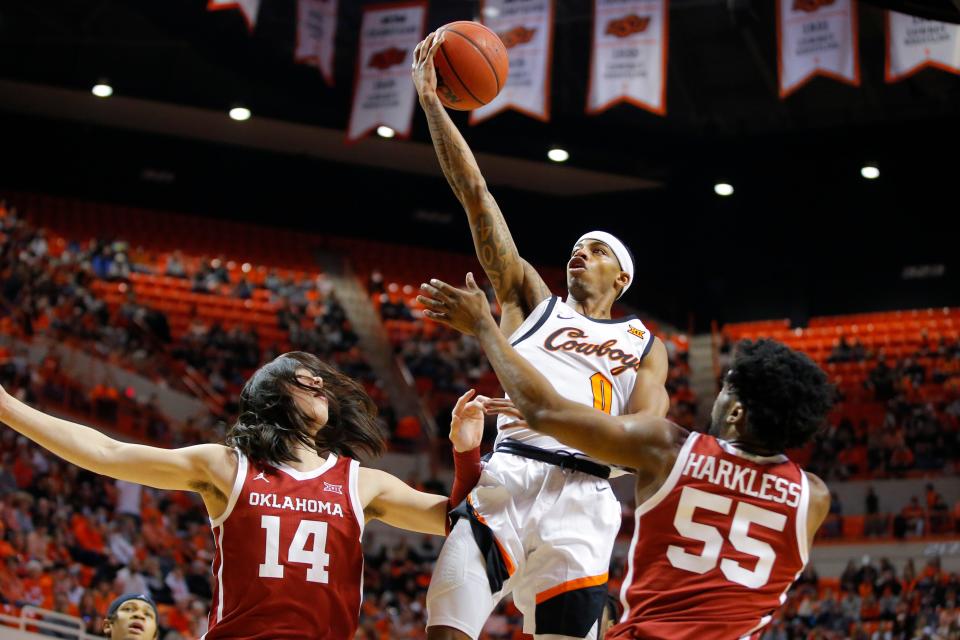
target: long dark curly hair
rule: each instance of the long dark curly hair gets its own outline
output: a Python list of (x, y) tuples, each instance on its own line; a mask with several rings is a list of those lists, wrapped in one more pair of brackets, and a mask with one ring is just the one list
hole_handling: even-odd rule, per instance
[[(331, 452), (352, 458), (381, 456), (386, 450), (386, 436), (377, 421), (377, 407), (362, 386), (313, 355), (305, 352), (289, 352), (260, 367), (245, 384), (240, 394), (240, 415), (225, 437), (227, 446), (236, 447), (253, 461), (275, 464), (297, 461), (293, 448), (298, 442), (315, 449), (320, 454)], [(306, 369), (323, 380), (322, 393), (328, 402), (328, 421), (311, 436), (313, 418), (297, 406), (291, 391), (297, 387), (313, 392), (317, 390), (298, 381), (295, 372)]]

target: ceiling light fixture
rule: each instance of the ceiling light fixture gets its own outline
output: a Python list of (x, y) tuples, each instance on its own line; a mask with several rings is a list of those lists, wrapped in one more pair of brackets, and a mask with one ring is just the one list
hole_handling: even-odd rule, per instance
[(104, 81), (100, 81), (92, 87), (91, 92), (96, 96), (101, 98), (105, 98), (110, 97), (113, 93), (113, 88), (108, 82)]
[(249, 120), (252, 114), (250, 110), (244, 107), (234, 107), (230, 109), (229, 114), (230, 118), (236, 121), (244, 121)]
[(725, 197), (732, 195), (734, 193), (734, 189), (732, 185), (728, 183), (721, 182), (714, 185), (714, 190), (716, 194)]
[(569, 158), (569, 154), (566, 150), (559, 148), (553, 148), (548, 151), (547, 157), (551, 160), (559, 163), (567, 161)]

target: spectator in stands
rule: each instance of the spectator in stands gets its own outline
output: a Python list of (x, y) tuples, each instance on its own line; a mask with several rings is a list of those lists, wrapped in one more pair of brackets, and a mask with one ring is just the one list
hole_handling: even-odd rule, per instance
[(868, 515), (876, 515), (879, 511), (879, 499), (875, 491), (873, 486), (869, 486), (867, 492), (865, 499), (865, 513)]
[(277, 293), (280, 289), (283, 283), (277, 273), (276, 269), (271, 269), (264, 280), (264, 287), (273, 293)]
[(874, 369), (869, 374), (866, 385), (873, 390), (875, 398), (879, 401), (886, 401), (892, 399), (895, 394), (894, 385), (894, 371), (887, 364), (885, 360), (881, 358)]
[(929, 508), (928, 515), (929, 513), (930, 533), (935, 534), (947, 533), (950, 531), (949, 508), (942, 496), (938, 493), (936, 493), (933, 503)]
[(372, 294), (380, 294), (385, 293), (385, 287), (383, 275), (378, 269), (374, 269), (370, 274), (368, 282), (368, 291)]
[(921, 506), (916, 496), (910, 498), (910, 503), (904, 507), (899, 515), (895, 518), (894, 529), (895, 534), (898, 538), (902, 538), (907, 534), (917, 535), (918, 536), (923, 535), (924, 525), (924, 510)]
[(830, 363), (837, 363), (848, 362), (852, 360), (852, 350), (845, 336), (841, 336), (838, 342), (834, 347), (830, 355), (826, 361)]
[(241, 276), (236, 285), (233, 291), (234, 296), (241, 299), (250, 299), (253, 295), (253, 288), (248, 281), (245, 276)]
[(185, 265), (182, 254), (179, 250), (174, 250), (167, 258), (164, 270), (165, 275), (177, 278), (184, 278), (187, 274)]
[(890, 455), (888, 468), (891, 474), (899, 476), (904, 474), (913, 467), (915, 457), (912, 451), (904, 444), (900, 444), (894, 449)]

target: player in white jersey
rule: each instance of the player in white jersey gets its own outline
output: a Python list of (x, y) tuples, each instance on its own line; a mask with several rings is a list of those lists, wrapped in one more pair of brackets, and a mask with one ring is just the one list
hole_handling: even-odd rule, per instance
[[(607, 481), (612, 469), (606, 463), (503, 419), (496, 447), (475, 490), (453, 514), (460, 518), (443, 547), (427, 596), (429, 639), (476, 638), (499, 599), (510, 593), (524, 616), (524, 630), (540, 638), (595, 638), (606, 597), (607, 574), (614, 541), (621, 524), (620, 507)], [(637, 414), (665, 415), (670, 402), (664, 387), (668, 365), (665, 347), (635, 317), (611, 320), (612, 305), (634, 281), (634, 258), (623, 243), (607, 232), (589, 232), (574, 243), (567, 269), (567, 299), (555, 298), (539, 274), (520, 256), (499, 207), (488, 190), (472, 153), (437, 98), (433, 56), (444, 37), (431, 34), (416, 48), (413, 76), (441, 166), (452, 188), (467, 213), (478, 257), (494, 288), (502, 309), (501, 329), (518, 351), (548, 377), (557, 391), (565, 397), (614, 415)]]

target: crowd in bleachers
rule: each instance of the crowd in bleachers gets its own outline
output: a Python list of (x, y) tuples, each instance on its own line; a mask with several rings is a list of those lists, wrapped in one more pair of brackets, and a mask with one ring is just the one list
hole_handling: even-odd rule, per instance
[[(866, 347), (860, 340), (840, 336), (830, 351), (813, 352), (829, 375), (837, 388), (836, 404), (827, 429), (805, 450), (792, 452), (792, 457), (826, 480), (878, 477), (901, 477), (953, 471), (960, 456), (960, 340), (953, 334), (942, 333), (935, 340), (921, 327), (909, 348), (897, 347), (898, 358), (890, 357), (883, 348)], [(725, 335), (719, 350), (719, 372), (724, 372), (735, 343)], [(762, 330), (761, 335), (777, 333)]]
[(820, 640), (891, 640), (908, 639), (945, 640), (960, 637), (960, 611), (957, 600), (960, 576), (944, 571), (938, 558), (931, 558), (919, 571), (911, 559), (899, 570), (884, 558), (878, 562), (865, 555), (859, 562), (852, 559), (839, 579), (820, 579), (813, 567), (808, 567), (793, 586), (783, 607), (775, 613), (773, 622), (762, 635), (763, 640), (815, 639)]
[[(233, 414), (243, 381), (260, 364), (289, 349), (306, 350), (336, 364), (342, 371), (363, 382), (380, 407), (386, 425), (393, 426), (388, 401), (357, 346), (358, 339), (322, 273), (310, 278), (280, 277), (275, 269), (267, 272), (256, 287), (245, 278), (252, 266), (228, 262), (224, 257), (191, 259), (176, 251), (162, 258), (114, 239), (70, 240), (52, 236), (46, 230), (35, 228), (0, 203), (0, 272), (4, 313), (0, 315), (0, 333), (28, 339), (40, 334), (80, 348), (161, 382), (190, 391), (186, 377), (194, 375), (218, 402), (222, 415)], [(235, 298), (249, 302), (255, 294), (271, 317), (266, 328), (249, 324), (244, 316), (207, 316), (197, 311), (207, 298)], [(202, 296), (191, 305), (178, 302), (177, 288)], [(162, 278), (169, 287), (158, 296), (152, 283)], [(172, 323), (169, 313), (178, 312)]]

